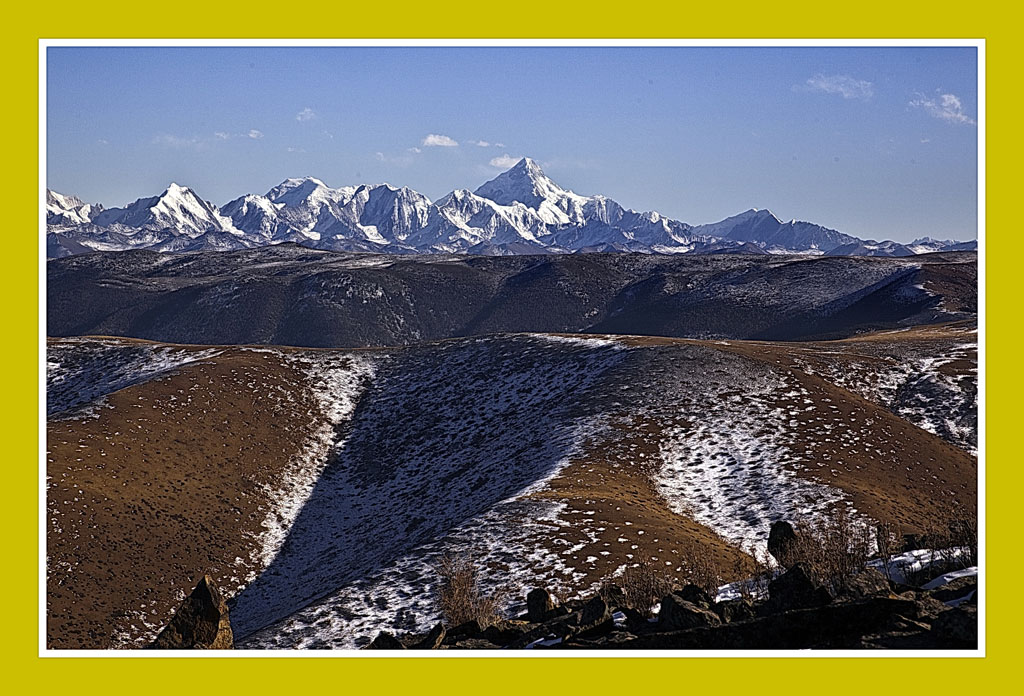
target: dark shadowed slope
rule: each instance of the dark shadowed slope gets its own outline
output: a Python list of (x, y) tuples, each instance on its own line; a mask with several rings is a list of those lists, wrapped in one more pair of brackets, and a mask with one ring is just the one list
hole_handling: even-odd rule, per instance
[(354, 347), (400, 345), (445, 338), (503, 332), (613, 333), (686, 337), (788, 340), (847, 337), (862, 331), (947, 321), (972, 316), (976, 309), (977, 259), (974, 253), (934, 254), (907, 259), (806, 257), (764, 255), (652, 256), (637, 254), (594, 254), (561, 256), (473, 257), (443, 256), (414, 257), (326, 252), (285, 245), (236, 252), (166, 255), (142, 251), (84, 255), (48, 261), (48, 335), (116, 335), (179, 343), (288, 345), (322, 347)]

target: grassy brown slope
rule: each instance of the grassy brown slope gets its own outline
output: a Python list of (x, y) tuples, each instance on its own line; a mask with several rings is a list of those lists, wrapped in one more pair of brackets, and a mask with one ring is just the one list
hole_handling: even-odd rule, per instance
[(574, 548), (571, 558), (577, 569), (586, 571), (583, 586), (609, 577), (622, 565), (634, 565), (643, 560), (649, 561), (669, 575), (684, 583), (694, 570), (690, 564), (695, 548), (721, 570), (723, 575), (731, 575), (737, 566), (746, 567), (750, 560), (745, 553), (693, 519), (673, 512), (658, 492), (652, 478), (660, 463), (659, 442), (663, 427), (685, 425), (685, 418), (666, 414), (661, 417), (618, 417), (611, 436), (591, 443), (543, 489), (532, 496), (564, 501), (567, 506), (559, 518), (568, 524), (559, 528), (558, 537)]
[(96, 419), (52, 421), (47, 428), (48, 524), (47, 643), (50, 648), (108, 648), (117, 634), (136, 637), (165, 622), (184, 590), (208, 572), (222, 588), (234, 588), (252, 571), (252, 549), (268, 505), (262, 487), (272, 483), (302, 441), (315, 404), (305, 396), (298, 375), (267, 354), (232, 351), (209, 363), (184, 367), (171, 376), (111, 393)]
[[(48, 424), (48, 645), (56, 648), (109, 647), (117, 635), (140, 636), (165, 622), (180, 596), (204, 571), (230, 593), (257, 569), (251, 554), (269, 504), (264, 486), (272, 485), (307, 438), (319, 413), (304, 378), (277, 355), (228, 348), (219, 357), (111, 394), (95, 419), (55, 420)], [(577, 584), (597, 582), (621, 567), (646, 558), (685, 580), (694, 546), (728, 573), (747, 558), (705, 526), (673, 512), (654, 484), (667, 431), (689, 426), (705, 416), (700, 406), (685, 411), (671, 386), (683, 377), (699, 392), (707, 371), (724, 352), (745, 365), (769, 366), (806, 389), (814, 410), (802, 410), (784, 427), (800, 460), (797, 474), (846, 490), (860, 511), (877, 519), (899, 521), (906, 531), (923, 530), (954, 501), (971, 514), (976, 503), (976, 459), (869, 401), (801, 368), (816, 360), (845, 360), (868, 371), (894, 343), (948, 340), (942, 329), (931, 327), (833, 342), (799, 344), (622, 337), (639, 358), (593, 393), (585, 417), (607, 417), (613, 427), (584, 445), (555, 478), (530, 496), (565, 502), (558, 524), (534, 541), (586, 574)], [(795, 412), (797, 405), (780, 394), (778, 405)], [(957, 341), (966, 341), (961, 330), (948, 329)], [(737, 380), (735, 396), (743, 400), (743, 382)]]
[[(836, 348), (868, 341), (916, 341), (948, 338), (950, 329), (924, 328), (898, 333), (889, 332), (842, 341), (794, 345), (756, 342), (716, 343), (713, 347), (765, 362), (788, 371), (811, 395), (817, 409), (799, 414), (794, 429), (804, 446), (803, 457), (806, 466), (796, 473), (840, 488), (848, 492), (859, 510), (876, 519), (900, 523), (906, 531), (924, 531), (937, 522), (958, 517), (975, 517), (977, 501), (977, 459), (969, 453), (917, 427), (875, 403), (802, 370), (794, 355), (814, 362), (816, 349), (829, 351), (829, 359), (835, 359)], [(852, 354), (844, 356), (851, 368), (861, 369), (882, 357)]]
[[(844, 341), (800, 344), (736, 341), (703, 341), (657, 337), (616, 337), (622, 342), (639, 349), (688, 345), (698, 345), (743, 356), (785, 372), (808, 393), (814, 410), (797, 409), (795, 401), (779, 396), (777, 406), (800, 413), (790, 422), (791, 446), (800, 457), (796, 474), (843, 490), (859, 511), (874, 519), (899, 523), (905, 532), (920, 532), (945, 519), (975, 516), (977, 493), (977, 461), (972, 455), (917, 427), (871, 401), (802, 370), (794, 352), (806, 362), (816, 356), (835, 360), (838, 344), (853, 352), (857, 341), (907, 342), (964, 340), (960, 328), (926, 327), (905, 332), (886, 332)], [(695, 520), (672, 512), (651, 481), (659, 464), (659, 443), (664, 428), (680, 426), (701, 415), (661, 413), (634, 419), (620, 417), (615, 436), (592, 444), (536, 496), (563, 500), (568, 506), (559, 518), (566, 523), (557, 534), (575, 549), (570, 557), (587, 572), (586, 582), (601, 580), (622, 564), (633, 564), (646, 556), (683, 580), (687, 575), (688, 547), (696, 546), (727, 575), (750, 560), (741, 551)], [(843, 356), (863, 370), (882, 357), (854, 353)], [(583, 529), (594, 531), (596, 539), (589, 539)], [(586, 565), (584, 558), (598, 558)]]

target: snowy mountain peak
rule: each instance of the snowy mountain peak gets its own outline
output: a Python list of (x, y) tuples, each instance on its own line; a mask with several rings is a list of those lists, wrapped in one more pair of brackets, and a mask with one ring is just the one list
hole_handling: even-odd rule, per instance
[(151, 207), (151, 209), (172, 214), (179, 214), (184, 213), (198, 219), (211, 217), (215, 212), (212, 205), (203, 200), (191, 189), (172, 182)]
[(63, 210), (72, 210), (85, 204), (78, 197), (65, 195), (48, 189), (46, 190), (47, 198), (47, 206), (54, 206)]
[(531, 158), (527, 157), (523, 157), (513, 168), (514, 169), (518, 167), (532, 174), (540, 176), (546, 176), (537, 162)]
[(740, 214), (728, 219), (739, 221), (744, 219), (773, 220), (775, 223), (782, 224), (781, 219), (776, 216), (772, 211), (766, 208), (760, 209), (756, 208), (752, 208)]
[(567, 198), (576, 199), (581, 203), (586, 199), (562, 188), (549, 178), (535, 161), (529, 158), (523, 158), (511, 168), (481, 186), (475, 191), (476, 195), (482, 196), (502, 205), (510, 205), (517, 201), (537, 210), (544, 201), (555, 204)]
[(329, 188), (321, 180), (311, 177), (304, 177), (302, 178), (288, 178), (269, 190), (266, 195), (267, 198), (276, 202), (287, 197), (292, 200), (304, 199), (317, 190)]
[(46, 194), (46, 212), (48, 225), (61, 226), (71, 226), (87, 224), (102, 211), (102, 206), (95, 204), (87, 204), (77, 197), (66, 195), (47, 189)]

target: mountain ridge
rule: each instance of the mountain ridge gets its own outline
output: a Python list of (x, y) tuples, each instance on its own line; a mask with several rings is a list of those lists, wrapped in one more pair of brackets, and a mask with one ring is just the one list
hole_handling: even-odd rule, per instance
[(660, 254), (697, 253), (790, 253), (813, 255), (909, 256), (936, 251), (977, 249), (976, 241), (935, 240), (925, 237), (908, 244), (864, 240), (808, 221), (783, 222), (768, 209), (751, 209), (714, 223), (692, 225), (654, 212), (629, 209), (604, 195), (582, 196), (553, 182), (533, 159), (526, 158), (474, 190), (457, 189), (435, 201), (410, 188), (383, 183), (332, 188), (316, 177), (288, 178), (262, 195), (247, 193), (219, 207), (199, 196), (193, 189), (173, 183), (159, 196), (141, 198), (119, 209), (81, 202), (79, 198), (47, 190), (47, 256), (52, 258), (96, 251), (147, 249), (163, 252), (218, 251), (252, 248), (286, 242), (333, 251), (369, 251), (389, 253), (462, 253), (478, 255), (512, 255), (532, 253), (638, 252)]

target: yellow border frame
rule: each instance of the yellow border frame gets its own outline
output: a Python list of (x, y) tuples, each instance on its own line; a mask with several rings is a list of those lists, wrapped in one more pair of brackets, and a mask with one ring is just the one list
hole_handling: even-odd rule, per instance
[[(401, 8), (401, 2), (288, 6), (256, 0), (239, 7), (187, 0), (143, 6), (128, 2), (81, 3), (55, 0), (43, 4), (5, 8), (2, 49), (7, 73), (3, 115), (7, 156), (2, 175), (7, 206), (3, 236), (6, 271), (0, 279), (9, 310), (8, 335), (1, 348), (9, 388), (2, 404), (8, 490), (4, 508), (3, 651), (7, 684), (35, 692), (116, 693), (229, 690), (240, 694), (322, 689), (328, 693), (364, 689), (386, 693), (403, 689), (431, 693), (477, 691), (490, 694), (567, 692), (626, 693), (652, 688), (676, 691), (753, 691), (767, 694), (811, 690), (832, 693), (898, 690), (976, 691), (1004, 676), (1012, 685), (1018, 672), (1011, 657), (1018, 633), (1010, 618), (1018, 613), (1011, 595), (1019, 563), (1010, 536), (1020, 528), (1013, 499), (1020, 491), (1016, 452), (1008, 435), (1018, 408), (1019, 377), (1012, 365), (1019, 313), (1013, 238), (1021, 226), (1016, 208), (1021, 148), (1014, 128), (1021, 99), (1017, 81), (1020, 17), (985, 12), (985, 3), (867, 1), (851, 4), (753, 2), (625, 5), (603, 1), (558, 3), (523, 0), (513, 3), (452, 2)], [(987, 150), (987, 218), (988, 374), (987, 414), (988, 468), (987, 655), (985, 659), (834, 659), (645, 659), (588, 657), (577, 659), (341, 659), (70, 659), (38, 657), (37, 536), (38, 389), (37, 360), (38, 217), (37, 76), (39, 38), (270, 38), (388, 37), (685, 38), (985, 38), (987, 43), (987, 137), (998, 146)]]

